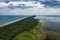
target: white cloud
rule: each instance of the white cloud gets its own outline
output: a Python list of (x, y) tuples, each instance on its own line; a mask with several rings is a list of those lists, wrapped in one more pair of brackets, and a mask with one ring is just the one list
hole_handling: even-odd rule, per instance
[(26, 6), (31, 6), (35, 7), (44, 8), (43, 5), (38, 2), (33, 1), (32, 3), (32, 1), (26, 2), (27, 1), (15, 2), (12, 1), (8, 3), (1, 2), (0, 5), (0, 7), (6, 7), (6, 8), (11, 4), (14, 6), (18, 6), (20, 4), (24, 4)]
[(0, 2), (0, 7), (4, 7), (9, 5), (3, 2)]
[(56, 1), (60, 1), (60, 0), (56, 0)]
[(0, 12), (3, 13), (5, 15), (60, 15), (60, 9), (56, 8), (57, 9), (52, 8), (48, 9), (39, 9), (35, 8), (32, 8), (28, 9), (23, 9), (25, 10), (20, 9), (8, 10)]
[[(16, 2), (12, 2), (12, 1), (8, 3), (0, 2), (0, 7), (2, 7), (4, 8), (0, 10), (0, 15), (60, 15), (59, 12), (60, 14), (60, 8), (48, 8), (50, 9), (43, 7), (45, 6), (40, 3), (35, 1), (31, 1), (25, 2), (27, 1)], [(27, 7), (28, 6), (33, 6), (33, 8), (20, 9), (18, 8), (12, 10), (7, 8), (9, 7), (7, 6), (10, 6), (10, 4), (13, 4), (13, 6), (18, 6), (19, 4), (23, 4)]]

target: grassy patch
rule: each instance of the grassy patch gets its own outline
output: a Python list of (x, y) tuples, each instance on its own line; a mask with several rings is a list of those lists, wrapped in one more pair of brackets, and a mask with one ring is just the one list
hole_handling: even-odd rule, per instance
[(39, 28), (41, 24), (42, 23), (38, 23), (38, 25), (36, 25), (36, 26), (33, 30), (29, 31), (25, 31), (24, 33), (18, 34), (15, 38), (14, 36), (13, 40), (43, 40), (47, 37), (46, 36), (43, 32), (39, 30)]

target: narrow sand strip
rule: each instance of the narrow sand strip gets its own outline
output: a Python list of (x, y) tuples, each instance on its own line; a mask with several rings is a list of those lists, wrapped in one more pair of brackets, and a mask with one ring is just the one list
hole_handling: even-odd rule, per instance
[(23, 17), (23, 18), (12, 21), (2, 25), (0, 25), (0, 27), (2, 27), (15, 22), (19, 21), (25, 18), (26, 18), (28, 17)]

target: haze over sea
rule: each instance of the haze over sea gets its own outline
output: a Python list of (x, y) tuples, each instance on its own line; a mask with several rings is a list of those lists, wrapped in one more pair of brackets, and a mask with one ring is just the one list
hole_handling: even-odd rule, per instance
[[(53, 16), (55, 15), (40, 15), (38, 16), (37, 14), (36, 18), (40, 19), (40, 21), (42, 24), (41, 29), (52, 31), (59, 32), (60, 34), (60, 16), (55, 16), (57, 15)], [(17, 16), (15, 15), (16, 16), (10, 15), (12, 16), (7, 15), (9, 16), (5, 15), (7, 16), (3, 15), (0, 15), (0, 25), (2, 25), (8, 22), (9, 22), (19, 19), (26, 17), (27, 15), (26, 16), (24, 15)]]
[(44, 15), (42, 16), (37, 16), (38, 19), (40, 19), (40, 21), (42, 24), (41, 28), (44, 30), (46, 30), (58, 32), (60, 33), (60, 16), (58, 15), (59, 16), (55, 15)]

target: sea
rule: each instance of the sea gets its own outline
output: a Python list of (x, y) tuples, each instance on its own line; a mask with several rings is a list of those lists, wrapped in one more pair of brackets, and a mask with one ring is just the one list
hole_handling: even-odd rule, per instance
[(36, 16), (36, 18), (40, 19), (41, 24), (42, 22), (41, 29), (46, 30), (57, 32), (59, 32), (60, 34), (60, 15), (44, 15), (42, 16)]
[(20, 19), (28, 16), (22, 15), (0, 15), (0, 25), (2, 25), (8, 23), (12, 21), (14, 21), (18, 19)]
[[(58, 32), (60, 33), (60, 15), (36, 15), (36, 17), (34, 18), (40, 19), (41, 24), (42, 22), (41, 29), (46, 30)], [(0, 25), (2, 25), (9, 22), (19, 19), (29, 16), (27, 15), (0, 15)]]

